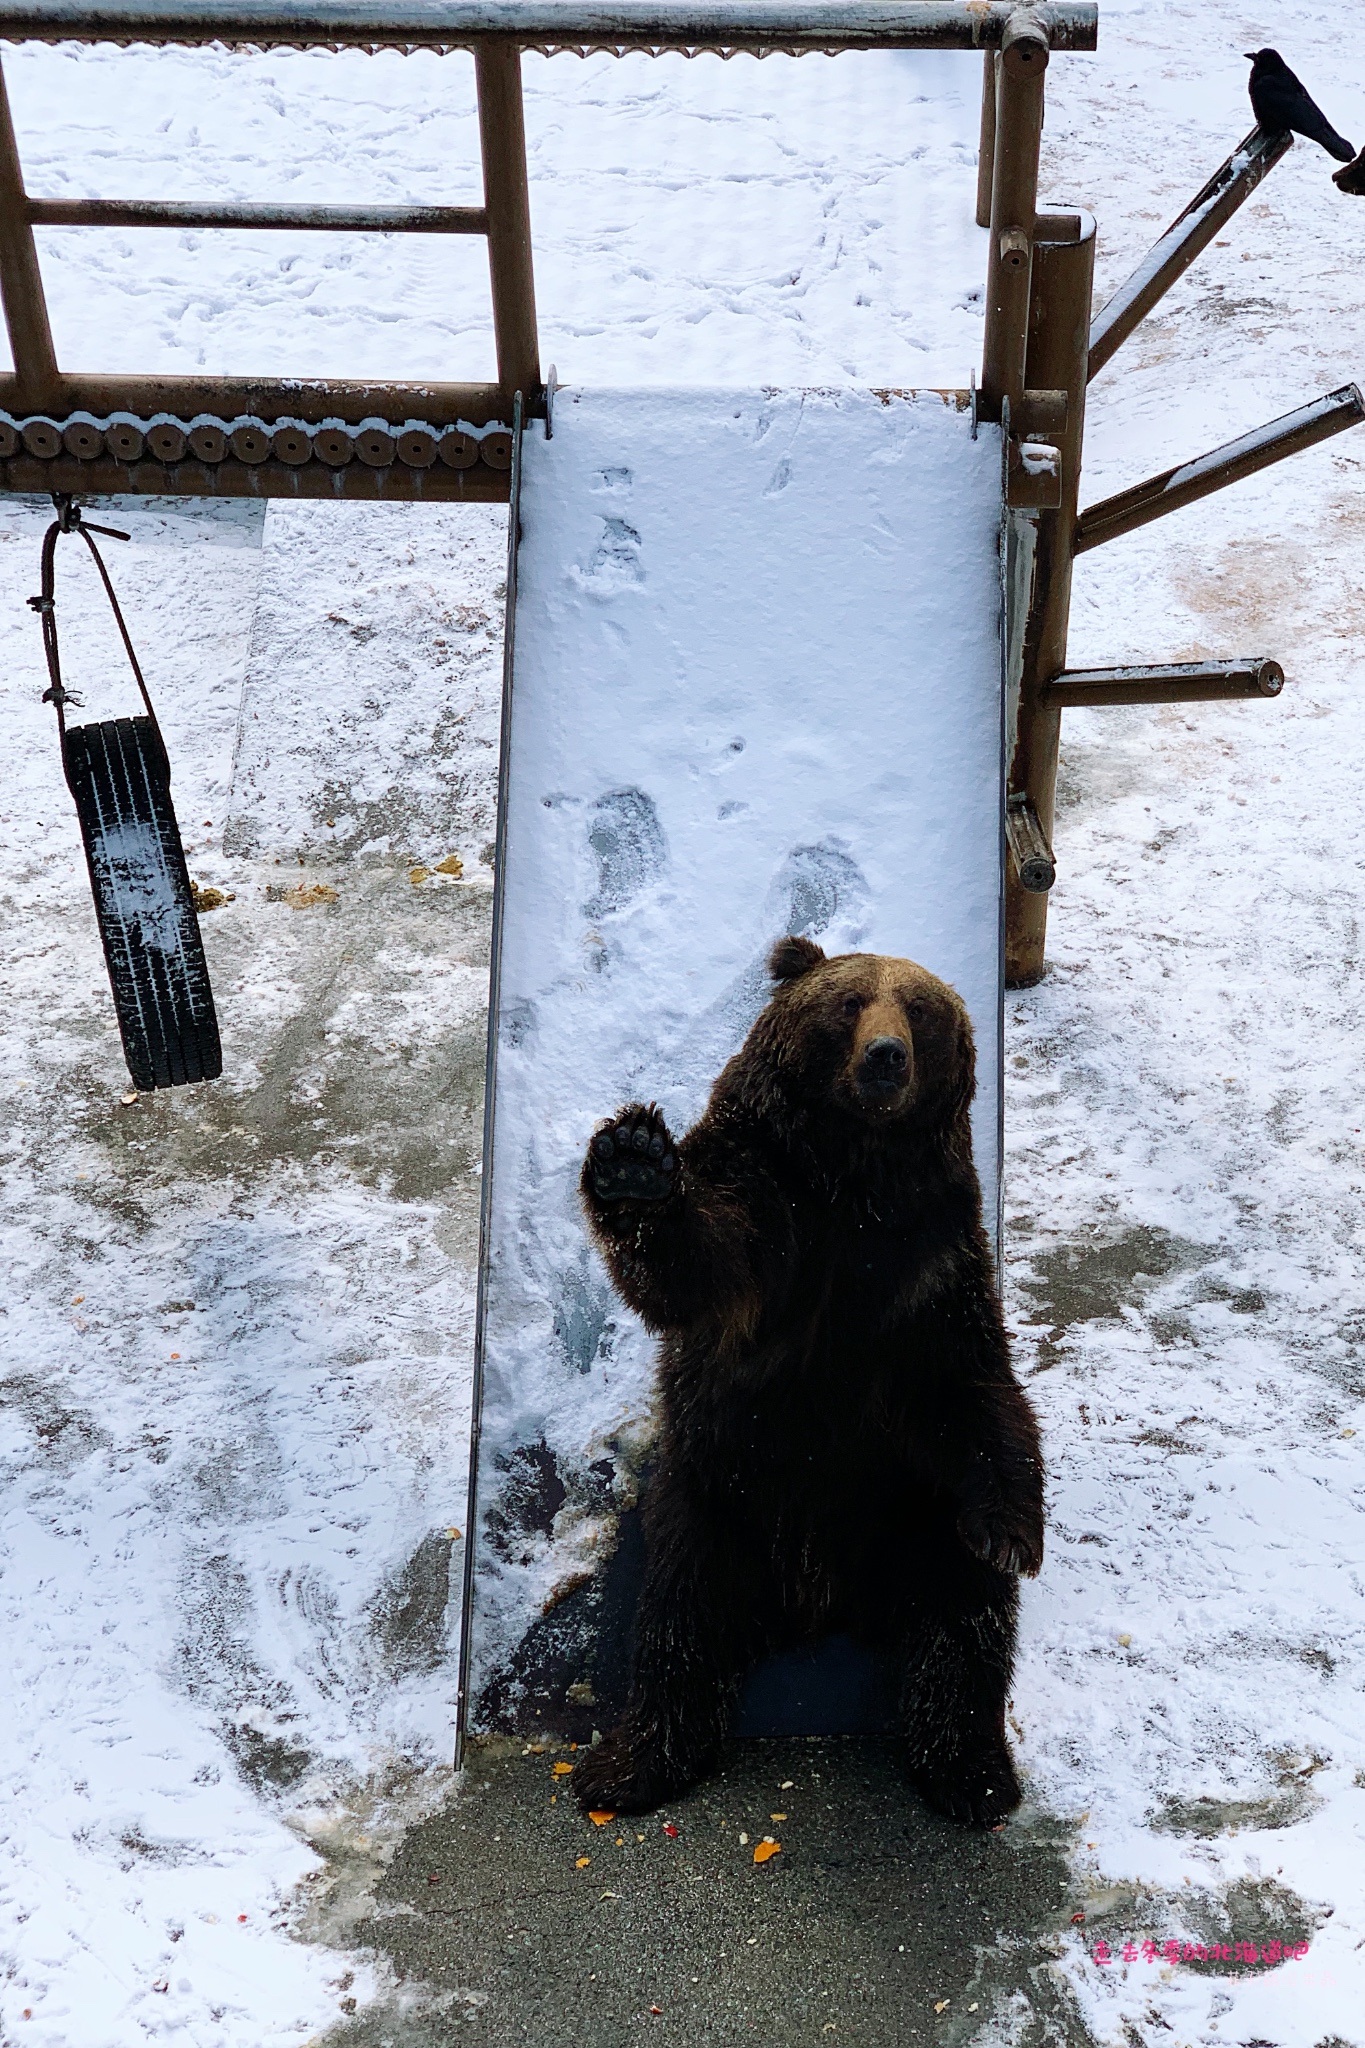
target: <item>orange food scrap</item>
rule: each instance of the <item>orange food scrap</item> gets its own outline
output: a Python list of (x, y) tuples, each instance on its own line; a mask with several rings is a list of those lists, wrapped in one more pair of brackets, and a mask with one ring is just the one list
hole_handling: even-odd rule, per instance
[(755, 1864), (763, 1864), (781, 1852), (781, 1844), (772, 1838), (768, 1836), (755, 1846), (753, 1853), (753, 1860)]
[(557, 1777), (570, 1775), (574, 1766), (565, 1761), (556, 1761), (552, 1767), (552, 1774)]
[(576, 1868), (581, 1869), (588, 1867), (591, 1861), (590, 1857), (585, 1855), (576, 1859)]
[(788, 1814), (784, 1812), (774, 1812), (770, 1814), (770, 1819), (774, 1822), (785, 1822), (788, 1818)]
[(651, 2015), (658, 2016), (662, 2015), (662, 2008), (657, 2005), (652, 2005), (649, 2009)]
[(591, 1810), (588, 1816), (595, 1826), (601, 1827), (613, 1820), (615, 1816), (614, 1810)]

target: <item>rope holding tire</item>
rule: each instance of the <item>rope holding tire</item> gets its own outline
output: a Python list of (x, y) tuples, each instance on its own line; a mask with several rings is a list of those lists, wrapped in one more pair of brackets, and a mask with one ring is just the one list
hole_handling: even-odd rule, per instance
[[(95, 909), (127, 1064), (135, 1087), (144, 1092), (217, 1078), (223, 1069), (219, 1033), (199, 926), (171, 795), (169, 761), (140, 665), (94, 534), (127, 541), (118, 529), (85, 524), (79, 506), (67, 493), (53, 496), (58, 513), (43, 538), (40, 594), (28, 603), (40, 615), (50, 683), (43, 696), (56, 710), (63, 767), (80, 822)], [(55, 611), (55, 556), (58, 539), (69, 532), (81, 535), (94, 559), (145, 707), (144, 715), (67, 726), (66, 707), (82, 703), (62, 683)]]

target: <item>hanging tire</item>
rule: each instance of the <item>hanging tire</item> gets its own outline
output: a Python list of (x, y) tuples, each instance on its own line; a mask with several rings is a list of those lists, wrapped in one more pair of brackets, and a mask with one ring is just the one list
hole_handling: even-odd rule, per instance
[(81, 824), (96, 911), (127, 1064), (135, 1086), (143, 1092), (218, 1078), (222, 1067), (219, 1033), (199, 927), (170, 792), (169, 767), (160, 735), (150, 717), (134, 717), (66, 728), (64, 744), (65, 771)]

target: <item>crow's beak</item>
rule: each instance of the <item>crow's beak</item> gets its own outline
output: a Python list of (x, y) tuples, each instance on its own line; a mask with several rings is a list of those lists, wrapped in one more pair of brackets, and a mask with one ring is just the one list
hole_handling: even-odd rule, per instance
[(1256, 53), (1242, 53), (1247, 60), (1255, 62)]

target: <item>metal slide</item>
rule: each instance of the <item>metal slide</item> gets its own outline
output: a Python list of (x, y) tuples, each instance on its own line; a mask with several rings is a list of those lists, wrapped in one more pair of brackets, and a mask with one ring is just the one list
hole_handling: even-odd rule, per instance
[[(999, 434), (937, 393), (563, 391), (520, 443), (520, 546), (512, 548), (486, 1201), (465, 1619), (461, 1730), (590, 1739), (619, 1705), (640, 1548), (635, 1506), (650, 1447), (651, 1342), (611, 1292), (578, 1210), (577, 1175), (595, 1121), (628, 1099), (656, 1100), (681, 1133), (766, 999), (765, 953), (783, 932), (807, 933), (827, 949), (908, 954), (958, 987), (973, 1014), (980, 1066), (974, 1142), (990, 1219), (998, 1197), (1002, 957), (1001, 456)], [(745, 1728), (858, 1726), (872, 1709), (845, 1671), (845, 1692), (770, 1672), (745, 1707)]]

